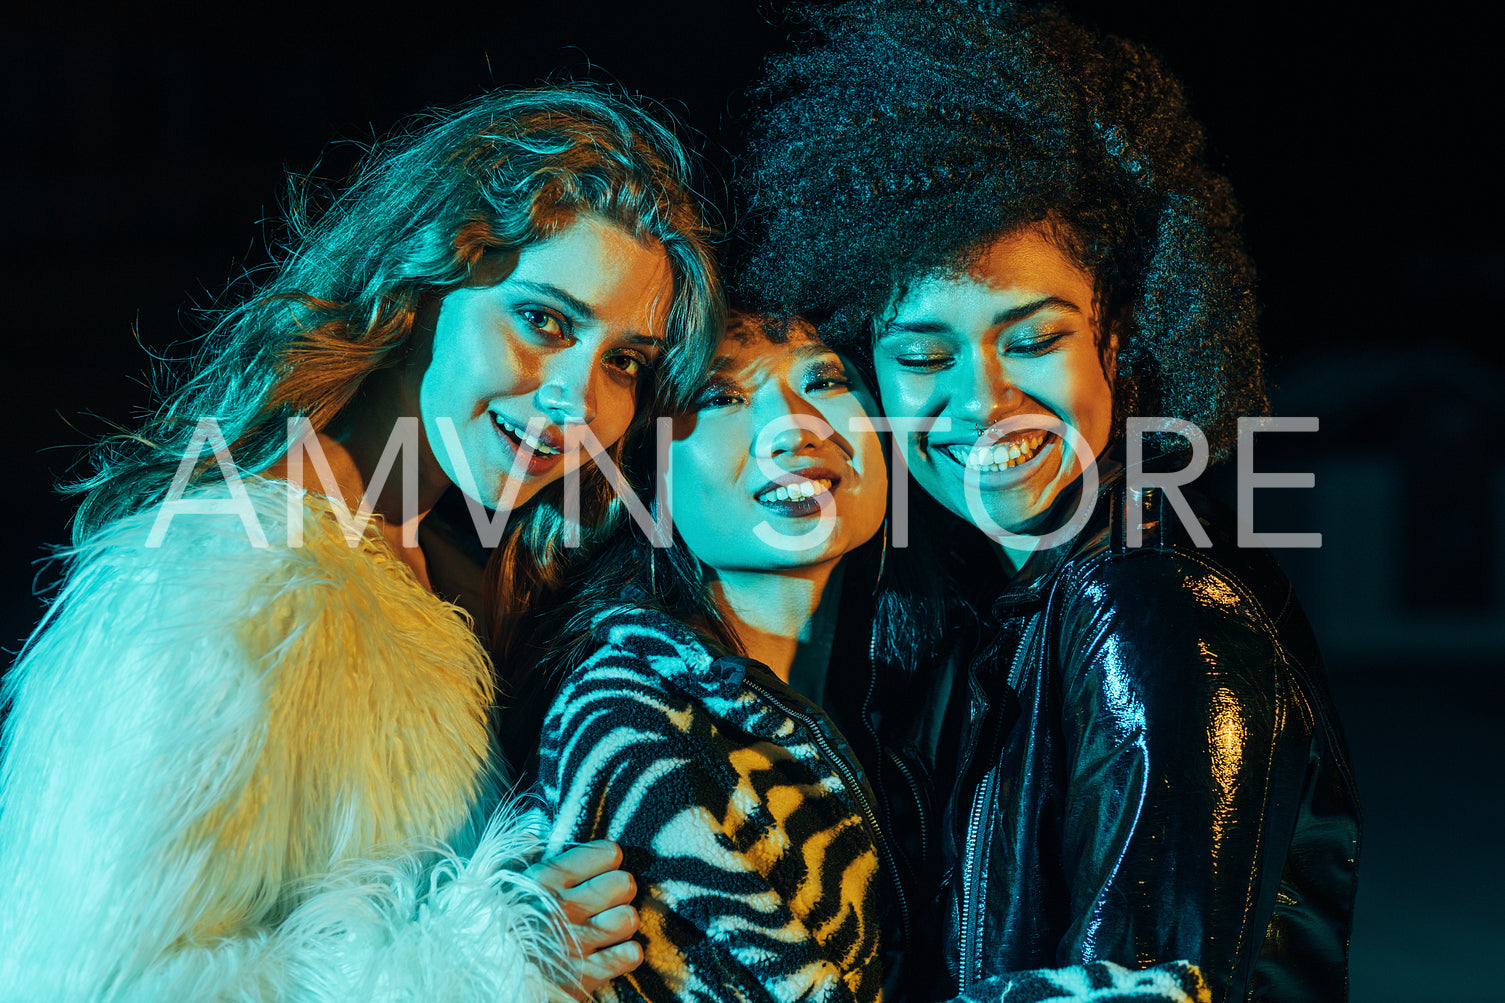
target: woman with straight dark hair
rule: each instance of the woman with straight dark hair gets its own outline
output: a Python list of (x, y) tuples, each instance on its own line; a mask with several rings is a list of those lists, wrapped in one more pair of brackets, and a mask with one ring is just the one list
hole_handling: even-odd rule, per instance
[[(539, 1000), (587, 990), (637, 963), (630, 881), (610, 843), (579, 848), (526, 870), (537, 842), (500, 799), (509, 775), (491, 731), (493, 668), (464, 611), (433, 594), (421, 526), (451, 484), (464, 491), (483, 537), (514, 519), (497, 578), (528, 580), (561, 560), (561, 522), (529, 501), (558, 491), (569, 442), (594, 442), (617, 458), (656, 394), (697, 383), (721, 329), (721, 296), (687, 156), (671, 132), (631, 101), (582, 85), (488, 94), (456, 109), (431, 113), (371, 152), (354, 179), (319, 212), (293, 211), (288, 248), (271, 274), (219, 318), (184, 380), (141, 428), (102, 443), (84, 479), (65, 585), (7, 679), (0, 802), (0, 1000)], [(582, 472), (582, 534), (587, 548), (620, 503), (588, 462)], [(501, 596), (503, 616), (523, 615), (521, 603)]]
[[(741, 293), (764, 310), (807, 315), (871, 366), (886, 415), (911, 421), (898, 434), (915, 493), (906, 561), (940, 561), (983, 618), (983, 634), (968, 664), (935, 668), (927, 683), (943, 714), (928, 718), (936, 803), (917, 805), (936, 841), (938, 968), (953, 980), (932, 992), (985, 998), (1017, 970), (1105, 959), (1133, 967), (1179, 957), (1199, 964), (1217, 1001), (1345, 999), (1359, 841), (1359, 811), (1347, 753), (1315, 642), (1290, 585), (1268, 553), (1241, 540), (1229, 513), (1179, 484), (1233, 451), (1243, 420), (1267, 413), (1250, 266), (1228, 182), (1206, 165), (1201, 135), (1176, 82), (1144, 47), (1084, 30), (1053, 8), (986, 0), (896, 0), (810, 8), (817, 32), (808, 45), (770, 60), (743, 180), (761, 234)], [(913, 607), (910, 622), (935, 633), (931, 611)]]

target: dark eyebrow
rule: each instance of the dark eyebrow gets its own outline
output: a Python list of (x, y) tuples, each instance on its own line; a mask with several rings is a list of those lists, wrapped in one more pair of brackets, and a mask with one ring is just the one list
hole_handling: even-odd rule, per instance
[[(1047, 296), (1020, 305), (994, 315), (991, 324), (998, 325), (1010, 324), (1029, 317), (1043, 309), (1054, 308), (1080, 314), (1082, 310), (1075, 304), (1058, 296)], [(922, 320), (913, 322), (895, 321), (886, 326), (879, 336), (881, 338), (893, 333), (941, 334), (950, 331), (948, 326), (937, 321)]]
[(810, 341), (794, 347), (794, 352), (801, 357), (810, 357), (824, 355), (838, 355), (835, 349), (821, 341)]
[(662, 352), (666, 351), (666, 338), (632, 332), (624, 336), (622, 340), (627, 344), (640, 345), (652, 348), (657, 351)]
[(899, 333), (938, 334), (946, 333), (949, 329), (946, 325), (935, 321), (895, 321), (886, 325), (878, 336), (880, 338)]
[(522, 280), (516, 280), (513, 285), (555, 298), (579, 319), (589, 321), (596, 320), (596, 313), (590, 305), (552, 284)]
[(994, 325), (1010, 323), (1026, 318), (1043, 309), (1050, 308), (1056, 308), (1080, 314), (1081, 310), (1072, 302), (1056, 296), (1047, 296), (1038, 300), (1026, 303), (995, 315), (993, 319)]

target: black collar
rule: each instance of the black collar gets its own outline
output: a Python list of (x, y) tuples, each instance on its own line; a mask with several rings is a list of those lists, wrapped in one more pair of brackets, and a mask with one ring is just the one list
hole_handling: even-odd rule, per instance
[[(994, 614), (1002, 612), (1003, 608), (1037, 603), (1043, 599), (1070, 561), (1084, 551), (1095, 546), (1117, 521), (1118, 509), (1122, 506), (1125, 471), (1122, 441), (1110, 445), (1097, 460), (1099, 480), (1092, 514), (1080, 533), (1057, 546), (1033, 552), (1022, 567), (1007, 581), (994, 603)], [(1079, 478), (1060, 493), (1041, 521), (1044, 527), (1063, 527), (1076, 513), (1082, 485)]]

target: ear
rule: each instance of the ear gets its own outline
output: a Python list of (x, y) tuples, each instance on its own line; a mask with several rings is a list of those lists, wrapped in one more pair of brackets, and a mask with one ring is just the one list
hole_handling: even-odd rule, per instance
[(1106, 328), (1099, 340), (1098, 345), (1101, 367), (1110, 388), (1114, 388), (1117, 372), (1117, 358), (1121, 343), (1120, 334), (1125, 331), (1128, 320), (1128, 311), (1126, 307), (1116, 311), (1106, 321)]

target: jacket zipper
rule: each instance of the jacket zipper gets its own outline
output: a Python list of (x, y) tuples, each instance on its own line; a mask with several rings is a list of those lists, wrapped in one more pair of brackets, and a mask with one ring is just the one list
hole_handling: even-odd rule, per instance
[[(960, 963), (961, 989), (981, 980), (983, 943), (981, 933), (982, 896), (978, 887), (980, 883), (981, 832), (987, 807), (992, 801), (992, 794), (1000, 768), (995, 761), (987, 770), (971, 805), (962, 873), (962, 942)], [(1017, 650), (1010, 669), (1008, 684), (1017, 693), (1021, 684), (1023, 664), (1037, 628), (1037, 622), (1033, 617), (1019, 637)], [(982, 748), (996, 753), (998, 722), (994, 721), (990, 730), (982, 738)], [(971, 764), (979, 744), (974, 743), (967, 760), (967, 769)], [(992, 713), (998, 713), (998, 707), (989, 707)]]
[(969, 823), (967, 849), (963, 870), (962, 943), (961, 989), (970, 986), (980, 979), (982, 946), (980, 917), (974, 914), (980, 911), (981, 896), (978, 892), (977, 859), (980, 855), (981, 831), (983, 817), (997, 772), (996, 767), (989, 770), (973, 802)]
[(750, 679), (745, 679), (746, 685), (788, 716), (800, 722), (811, 735), (822, 755), (834, 768), (858, 805), (878, 851), (888, 872), (892, 875), (899, 906), (905, 944), (911, 943), (909, 912), (896, 866), (873, 810), (848, 764), (829, 743), (823, 731), (814, 719), (803, 712), (785, 705), (764, 687)]
[[(973, 983), (973, 940), (978, 939), (972, 917), (976, 897), (975, 890), (976, 881), (974, 861), (979, 852), (980, 832), (982, 822), (983, 790), (992, 774), (990, 769), (974, 795), (970, 808), (961, 871), (961, 907), (960, 911), (961, 941), (957, 968), (958, 988), (962, 990)], [(987, 722), (987, 715), (992, 708), (984, 706), (983, 717), (975, 731), (972, 742), (966, 751), (956, 782), (959, 788), (963, 784), (981, 747), (985, 744), (987, 737), (983, 729)], [(975, 683), (971, 683), (973, 670), (969, 667), (967, 671), (970, 688), (975, 689)], [(990, 650), (984, 653), (989, 656), (998, 643), (995, 638)], [(969, 699), (978, 699), (976, 692), (969, 694)]]
[(921, 853), (921, 861), (928, 859), (928, 838), (924, 807), (920, 789), (910, 770), (898, 753), (891, 749), (885, 749), (885, 753), (897, 768), (906, 781), (914, 798), (920, 825)]

